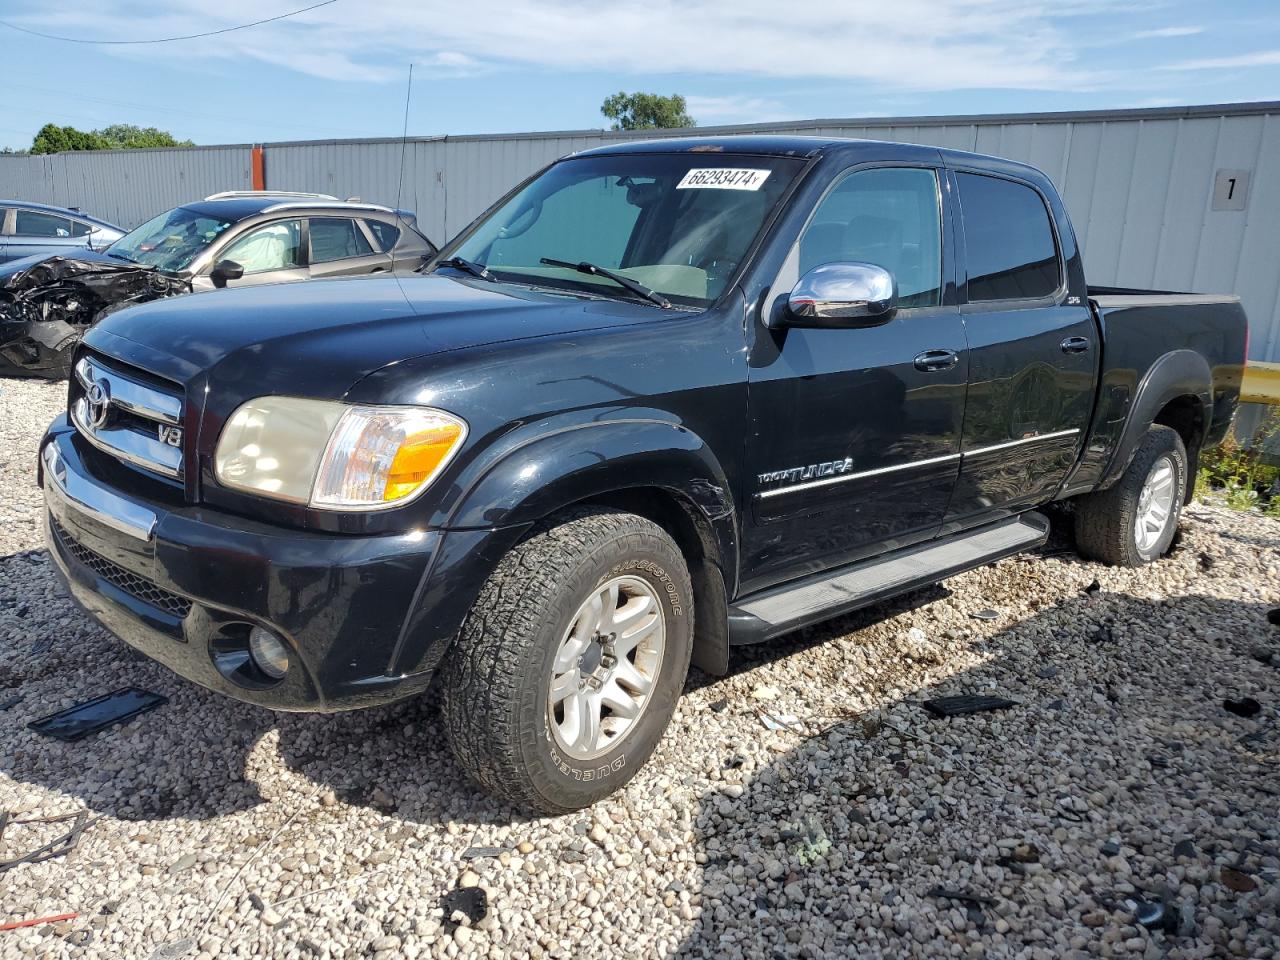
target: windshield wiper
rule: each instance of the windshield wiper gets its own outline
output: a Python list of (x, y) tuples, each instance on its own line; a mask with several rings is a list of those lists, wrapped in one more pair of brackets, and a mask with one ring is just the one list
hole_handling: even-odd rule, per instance
[(440, 262), (436, 265), (459, 269), (483, 280), (496, 282), (497, 278), (483, 265), (461, 257), (455, 256)]
[(135, 260), (120, 253), (112, 251), (108, 249), (103, 252), (110, 257), (132, 263), (138, 263)]
[(601, 276), (611, 280), (630, 291), (666, 309), (671, 307), (671, 303), (660, 294), (640, 283), (626, 276), (588, 262), (577, 263), (544, 257), (539, 261), (546, 265), (568, 268), (584, 274)]

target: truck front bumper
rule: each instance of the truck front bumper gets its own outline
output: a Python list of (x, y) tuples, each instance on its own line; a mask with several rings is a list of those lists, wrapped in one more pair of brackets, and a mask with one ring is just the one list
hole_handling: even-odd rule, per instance
[[(288, 530), (192, 506), (169, 506), (133, 497), (95, 477), (78, 447), (78, 438), (62, 419), (52, 425), (40, 450), (40, 474), (45, 500), (45, 532), (54, 567), (72, 598), (97, 620), (131, 646), (202, 686), (238, 699), (280, 710), (335, 711), (389, 702), (424, 690), (434, 671), (400, 672), (407, 632), (422, 619), (414, 614), (421, 587), (445, 535), (429, 529), (388, 536), (359, 537)], [(250, 656), (248, 636), (255, 626), (275, 633), (288, 650), (289, 666), (282, 679), (271, 679)]]

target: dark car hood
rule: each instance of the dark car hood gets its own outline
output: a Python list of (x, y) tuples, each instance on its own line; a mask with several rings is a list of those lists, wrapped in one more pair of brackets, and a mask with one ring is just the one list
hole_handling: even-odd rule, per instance
[(418, 277), (375, 279), (354, 278), (234, 289), (144, 304), (106, 317), (85, 336), (86, 344), (164, 377), (186, 384), (207, 373), (209, 389), (245, 395), (276, 393), (339, 398), (365, 375), (396, 361), (485, 344), (658, 319), (663, 311), (643, 304), (581, 298), (468, 282), (440, 274)]
[(58, 257), (68, 260), (108, 263), (119, 266), (128, 266), (127, 262), (115, 258), (107, 257), (104, 253), (85, 248), (69, 248), (56, 254), (37, 254), (0, 263), (0, 283), (42, 262)]

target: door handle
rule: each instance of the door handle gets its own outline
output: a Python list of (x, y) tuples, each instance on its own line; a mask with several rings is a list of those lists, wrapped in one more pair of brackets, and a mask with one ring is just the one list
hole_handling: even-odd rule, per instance
[(1088, 338), (1081, 336), (1074, 336), (1063, 339), (1060, 345), (1062, 352), (1068, 354), (1083, 353), (1088, 351), (1090, 347), (1090, 342)]
[(948, 370), (956, 366), (959, 360), (959, 356), (955, 351), (943, 349), (935, 349), (922, 352), (914, 358), (914, 367), (923, 372), (938, 372)]
[(379, 266), (374, 268), (370, 272), (371, 274), (375, 274), (379, 273), (386, 272), (386, 267)]

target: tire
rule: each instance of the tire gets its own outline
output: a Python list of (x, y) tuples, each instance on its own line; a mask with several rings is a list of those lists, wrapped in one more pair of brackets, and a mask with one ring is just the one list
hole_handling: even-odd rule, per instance
[[(1137, 567), (1153, 561), (1167, 552), (1177, 532), (1187, 482), (1188, 460), (1183, 442), (1177, 432), (1166, 426), (1155, 425), (1150, 428), (1121, 479), (1107, 490), (1087, 495), (1075, 501), (1074, 530), (1078, 550), (1083, 556), (1115, 566)], [(1149, 479), (1159, 483), (1159, 499), (1163, 499), (1164, 482), (1156, 475), (1170, 468), (1173, 474), (1167, 478), (1172, 497), (1163, 520), (1145, 511), (1144, 490)], [(1140, 511), (1147, 521), (1140, 532), (1138, 525)]]
[[(573, 510), (540, 526), (500, 561), (463, 624), (441, 673), (442, 710), (448, 741), (459, 764), (485, 791), (536, 813), (554, 815), (584, 808), (621, 788), (651, 756), (668, 725), (688, 672), (693, 636), (692, 590), (686, 566), (677, 545), (659, 526), (639, 516), (598, 509)], [(649, 691), (630, 719), (608, 705), (597, 714), (588, 704), (641, 696), (632, 678), (638, 675), (650, 679)], [(615, 603), (621, 625), (596, 617), (593, 596), (604, 610)], [(633, 634), (646, 637), (632, 651), (623, 653)], [(580, 719), (604, 716), (594, 728)], [(563, 699), (553, 698), (553, 678)]]

